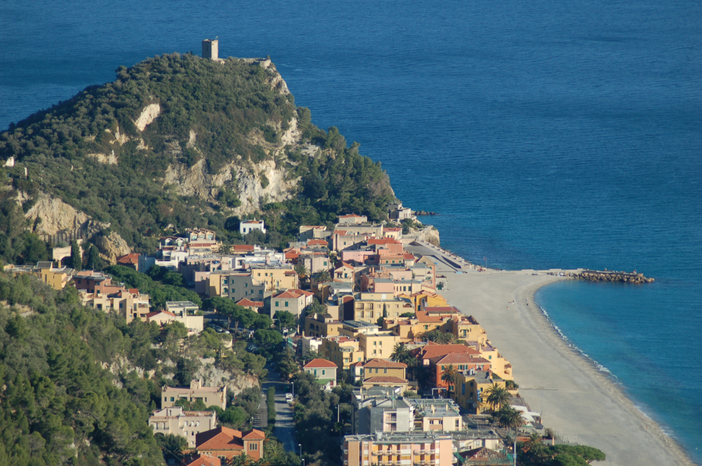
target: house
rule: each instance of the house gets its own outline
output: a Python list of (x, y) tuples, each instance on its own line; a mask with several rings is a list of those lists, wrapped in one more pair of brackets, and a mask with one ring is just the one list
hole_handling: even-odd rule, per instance
[(400, 379), (406, 379), (406, 372), (407, 366), (406, 364), (385, 359), (373, 358), (357, 364), (354, 367), (354, 375), (355, 381), (363, 382), (366, 379), (378, 376), (385, 376), (396, 377)]
[(272, 292), (298, 288), (299, 284), (299, 279), (297, 274), (291, 265), (253, 264), (250, 266), (251, 276), (257, 283), (263, 285), (265, 291)]
[(198, 453), (228, 461), (237, 456), (245, 454), (255, 461), (257, 461), (263, 457), (263, 452), (264, 442), (266, 438), (264, 432), (256, 429), (246, 432), (220, 426), (216, 428), (196, 435), (196, 449)]
[(247, 298), (244, 298), (235, 303), (238, 305), (246, 308), (252, 311), (257, 312), (261, 312), (264, 306), (264, 301), (253, 301)]
[(254, 278), (251, 271), (232, 270), (230, 271), (218, 271), (207, 274), (206, 280), (206, 293), (208, 297), (217, 297), (228, 298), (237, 301), (246, 298), (253, 300), (261, 301), (267, 296), (265, 283), (260, 282)]
[(189, 242), (196, 242), (205, 240), (206, 241), (216, 241), (216, 234), (213, 230), (198, 228), (193, 229), (187, 229), (186, 232), (187, 233)]
[(333, 317), (327, 314), (314, 314), (305, 316), (304, 333), (306, 336), (321, 337), (327, 337), (338, 336), (340, 330), (343, 326), (342, 322), (333, 318)]
[(491, 363), (491, 371), (500, 378), (506, 380), (513, 380), (512, 367), (510, 363), (499, 353), (498, 349), (492, 346), (489, 340), (482, 343), (475, 341), (466, 341), (466, 345), (475, 349), (479, 352), (480, 356), (490, 361)]
[(265, 226), (263, 220), (245, 220), (240, 222), (240, 234), (245, 235), (255, 230), (259, 231), (265, 234), (266, 232)]
[(325, 359), (317, 358), (303, 366), (303, 370), (304, 372), (313, 374), (319, 384), (325, 386), (325, 389), (329, 390), (335, 386), (336, 386), (337, 365), (331, 361)]
[(34, 266), (29, 266), (23, 265), (19, 266), (11, 265), (7, 265), (3, 267), (3, 271), (14, 276), (21, 274), (32, 274), (39, 277), (42, 282), (50, 286), (56, 290), (61, 290), (65, 287), (76, 272), (74, 269), (66, 267), (57, 268), (53, 267), (53, 262), (49, 261), (40, 261)]
[(400, 464), (409, 466), (430, 464), (434, 466), (453, 466), (453, 441), (449, 435), (432, 432), (379, 432), (365, 435), (349, 435), (344, 437), (344, 441), (342, 458), (344, 466), (361, 466), (371, 464)]
[(201, 399), (206, 406), (217, 406), (224, 410), (226, 409), (226, 386), (213, 387), (203, 386), (202, 380), (192, 380), (189, 387), (174, 387), (164, 386), (162, 390), (161, 408), (166, 408), (173, 407), (180, 398), (191, 402), (195, 402)]
[(166, 435), (170, 434), (183, 437), (187, 440), (189, 448), (195, 448), (196, 444), (196, 434), (213, 429), (218, 425), (215, 411), (183, 411), (183, 407), (171, 407), (154, 411), (150, 417), (148, 422), (155, 434), (160, 433)]
[(271, 317), (274, 317), (276, 312), (281, 311), (287, 311), (299, 318), (307, 307), (313, 303), (314, 298), (314, 294), (311, 292), (298, 289), (289, 289), (271, 297)]
[(342, 262), (339, 266), (334, 269), (333, 275), (333, 279), (335, 282), (354, 283), (354, 267), (348, 263)]
[(172, 322), (179, 322), (183, 324), (188, 331), (189, 335), (194, 334), (198, 334), (204, 330), (203, 316), (198, 316), (183, 314), (178, 314), (164, 310), (147, 313), (144, 320), (147, 322), (156, 322), (160, 327)]
[(363, 292), (355, 295), (355, 314), (353, 318), (347, 320), (355, 320), (376, 323), (379, 317), (390, 318), (398, 318), (402, 313), (414, 311), (411, 304), (396, 297), (391, 293), (377, 293)]
[(139, 258), (140, 254), (136, 253), (130, 253), (125, 255), (121, 256), (116, 259), (117, 265), (120, 265), (132, 268), (133, 269), (139, 271)]
[(84, 306), (92, 307), (105, 312), (114, 312), (125, 318), (127, 324), (131, 323), (135, 318), (146, 322), (147, 315), (150, 311), (150, 299), (149, 295), (141, 293), (138, 289), (128, 289), (120, 285), (112, 285), (110, 280), (93, 281), (89, 279), (88, 286), (94, 290), (90, 292), (85, 289), (79, 289), (79, 298)]

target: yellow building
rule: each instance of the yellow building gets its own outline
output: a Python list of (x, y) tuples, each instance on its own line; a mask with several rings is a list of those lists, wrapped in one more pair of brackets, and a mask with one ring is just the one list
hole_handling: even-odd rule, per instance
[(480, 414), (486, 412), (492, 412), (491, 408), (485, 403), (485, 397), (483, 395), (485, 391), (496, 385), (504, 388), (506, 384), (504, 380), (494, 379), (489, 371), (464, 371), (456, 373), (455, 389), (453, 393), (453, 396), (457, 404), (470, 413), (475, 414)]
[(334, 320), (331, 316), (319, 314), (305, 316), (304, 329), (304, 335), (310, 337), (327, 337), (338, 336), (344, 324), (338, 320)]
[(384, 333), (368, 334), (359, 334), (357, 337), (359, 342), (360, 348), (363, 352), (365, 359), (380, 358), (385, 359), (389, 359), (393, 352), (395, 345), (401, 341), (399, 336), (389, 332), (382, 332)]
[(369, 293), (363, 292), (356, 295), (355, 299), (354, 320), (375, 323), (380, 317), (389, 318), (398, 318), (401, 314), (413, 311), (412, 305), (408, 302), (397, 298), (390, 293)]
[(250, 270), (252, 276), (259, 284), (263, 284), (266, 291), (274, 292), (281, 290), (293, 289), (298, 288), (299, 282), (297, 274), (291, 266), (286, 266), (256, 265), (252, 265)]
[(419, 311), (421, 305), (432, 307), (441, 307), (448, 306), (447, 300), (442, 296), (427, 290), (423, 290), (409, 295), (401, 295), (400, 298), (406, 298), (413, 304), (415, 312)]
[(447, 333), (452, 333), (458, 339), (466, 341), (475, 341), (482, 345), (484, 345), (487, 341), (487, 333), (481, 326), (473, 316), (455, 315), (447, 322)]
[(467, 345), (474, 348), (480, 352), (480, 356), (490, 361), (491, 363), (491, 371), (496, 375), (502, 379), (509, 380), (513, 380), (512, 365), (499, 353), (498, 349), (492, 346), (489, 341), (485, 342), (483, 345), (476, 342), (468, 341)]
[(338, 368), (346, 371), (350, 370), (352, 364), (364, 361), (364, 354), (359, 345), (359, 341), (343, 336), (336, 336), (324, 339), (320, 348), (320, 353), (329, 360), (337, 364)]
[(407, 399), (408, 403), (414, 408), (414, 429), (424, 431), (441, 431), (450, 432), (463, 430), (463, 420), (461, 415), (459, 406), (451, 399)]

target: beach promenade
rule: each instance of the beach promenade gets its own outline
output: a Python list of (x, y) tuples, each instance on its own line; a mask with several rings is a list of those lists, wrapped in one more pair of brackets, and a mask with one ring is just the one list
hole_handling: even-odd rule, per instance
[[(601, 449), (607, 456), (607, 461), (596, 464), (619, 465), (693, 465), (691, 461), (678, 445), (663, 433), (659, 425), (641, 413), (610, 376), (600, 371), (588, 360), (563, 340), (543, 314), (533, 299), (536, 290), (555, 281), (569, 279), (557, 270), (545, 271), (481, 271), (459, 258), (423, 242), (421, 246), (407, 246), (408, 250), (418, 254), (433, 256), (437, 265), (437, 275), (445, 275), (448, 287), (440, 292), (451, 304), (467, 314), (473, 315), (487, 332), (489, 339), (512, 365), (515, 380), (520, 386), (520, 393), (535, 411), (542, 412), (543, 425), (553, 429), (568, 442), (589, 445)], [(561, 271), (565, 274), (576, 271)]]

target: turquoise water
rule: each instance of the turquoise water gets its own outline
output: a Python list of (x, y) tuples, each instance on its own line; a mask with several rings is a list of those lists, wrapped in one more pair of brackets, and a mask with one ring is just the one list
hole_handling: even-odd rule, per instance
[(314, 122), (323, 127), (336, 125), (349, 141), (360, 141), (363, 153), (383, 162), (399, 198), (413, 208), (441, 212), (430, 220), (441, 230), (443, 245), (473, 261), (501, 268), (583, 267), (641, 271), (658, 281), (642, 287), (561, 282), (541, 290), (536, 298), (570, 340), (613, 374), (644, 412), (658, 420), (702, 463), (702, 405), (694, 390), (702, 384), (702, 346), (698, 335), (702, 310), (702, 59), (702, 4), (692, 0), (629, 0), (461, 2), (455, 1), (396, 2), (359, 0), (352, 2), (158, 2), (72, 0), (60, 2), (6, 0), (0, 4), (0, 124), (3, 128), (92, 84), (113, 80), (115, 69), (164, 52), (199, 52), (201, 38), (219, 36), (221, 56), (271, 56), (300, 104), (311, 108)]

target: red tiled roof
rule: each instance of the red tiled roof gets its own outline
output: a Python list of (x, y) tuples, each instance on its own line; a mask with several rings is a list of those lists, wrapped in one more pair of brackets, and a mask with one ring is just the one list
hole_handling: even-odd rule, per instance
[(131, 254), (124, 255), (117, 258), (117, 263), (119, 264), (126, 265), (124, 264), (138, 265), (139, 254), (137, 253), (129, 253)]
[(364, 363), (363, 366), (365, 368), (407, 368), (406, 364), (398, 362), (390, 361), (378, 358), (374, 358)]
[(252, 301), (247, 298), (244, 298), (239, 301), (235, 304), (245, 307), (263, 307), (265, 303), (258, 301)]
[(396, 244), (403, 244), (393, 238), (387, 237), (383, 237), (385, 238), (372, 238), (368, 239), (367, 243), (370, 245), (375, 245)]
[(306, 296), (308, 297), (313, 295), (313, 293), (306, 291), (298, 289), (290, 289), (273, 296), (273, 298), (285, 298), (296, 299), (302, 296)]
[(221, 466), (221, 460), (218, 458), (205, 455), (201, 455), (193, 461), (187, 464), (186, 466)]
[(325, 240), (321, 239), (311, 239), (307, 241), (307, 245), (315, 245), (328, 246), (329, 243)]
[(479, 356), (472, 355), (479, 352), (472, 350), (476, 353), (450, 353), (446, 355), (442, 356), (438, 356), (430, 358), (436, 365), (455, 364), (485, 364), (491, 362)]
[(242, 432), (237, 430), (221, 426), (216, 428), (196, 435), (196, 448), (203, 451), (212, 450), (216, 451), (227, 450), (243, 450)]
[(162, 313), (170, 316), (175, 317), (175, 314), (168, 311), (162, 310), (161, 311), (157, 311), (146, 314), (147, 319), (155, 316)]
[(355, 214), (348, 214), (344, 215), (342, 215), (338, 218), (359, 218), (362, 216)]
[(231, 245), (231, 250), (236, 252), (247, 251), (253, 251), (255, 246), (251, 245), (233, 245), (232, 247)]
[(302, 367), (307, 368), (336, 368), (337, 366), (336, 364), (332, 362), (325, 359), (320, 358), (316, 358), (311, 361), (304, 366)]
[(478, 355), (480, 353), (473, 348), (460, 344), (450, 344), (442, 345), (430, 342), (425, 346), (424, 346), (420, 352), (420, 357), (423, 359), (430, 359), (435, 357), (442, 356), (452, 353), (466, 353)]
[(251, 439), (265, 439), (266, 437), (264, 432), (256, 429), (254, 429), (244, 435), (243, 438), (248, 440)]
[(452, 306), (437, 306), (433, 307), (425, 307), (425, 311), (429, 314), (460, 314), (460, 311), (456, 308)]

